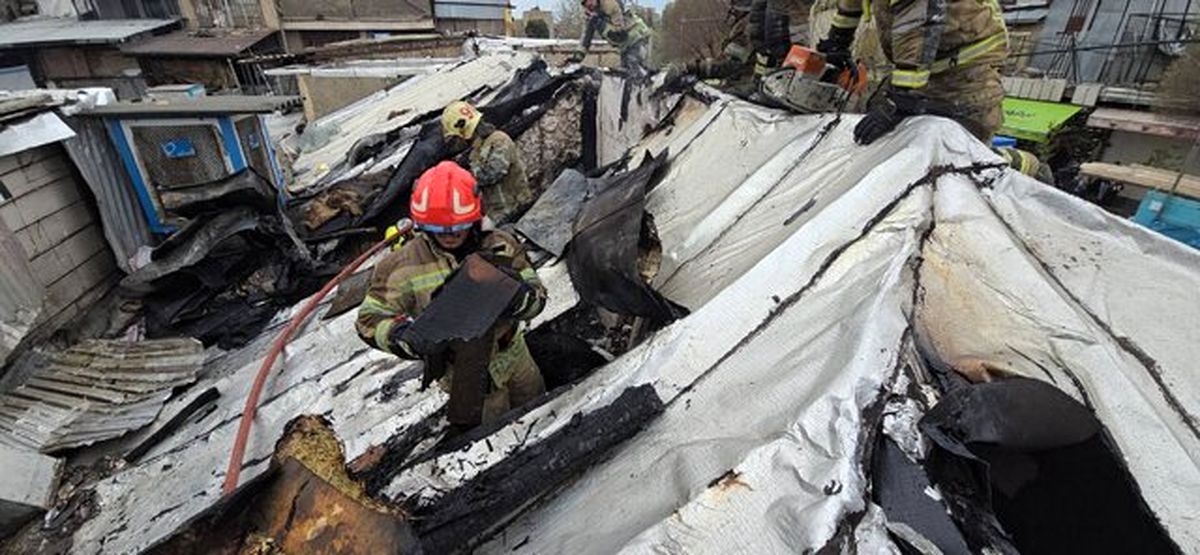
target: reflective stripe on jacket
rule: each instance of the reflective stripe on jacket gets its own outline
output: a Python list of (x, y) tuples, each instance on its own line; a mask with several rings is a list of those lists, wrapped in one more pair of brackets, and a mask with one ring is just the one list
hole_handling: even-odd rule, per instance
[[(996, 0), (896, 0), (876, 3), (873, 11), (884, 49), (895, 66), (891, 79), (892, 85), (902, 88), (919, 89), (928, 85), (931, 76), (959, 67), (977, 64), (1002, 62), (1007, 55), (1008, 40), (1002, 12)], [(869, 0), (838, 0), (838, 8), (833, 20), (834, 26), (846, 29), (856, 28), (861, 17), (871, 15), (872, 7)]]

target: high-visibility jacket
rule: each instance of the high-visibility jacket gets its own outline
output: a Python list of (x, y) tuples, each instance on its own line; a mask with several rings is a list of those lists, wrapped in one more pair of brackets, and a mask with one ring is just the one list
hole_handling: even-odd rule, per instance
[(650, 29), (636, 13), (623, 5), (619, 0), (600, 0), (596, 11), (587, 22), (581, 44), (585, 50), (590, 48), (593, 37), (597, 32), (608, 42), (623, 52), (639, 42), (648, 38), (651, 33)]
[(1008, 39), (1002, 12), (996, 0), (881, 0), (873, 4), (868, 0), (838, 0), (838, 7), (832, 25), (844, 29), (855, 29), (863, 15), (874, 16), (885, 53), (895, 66), (890, 83), (899, 89), (921, 89), (927, 86), (931, 78), (958, 67), (1002, 62), (1007, 57)]
[[(367, 293), (358, 311), (356, 329), (360, 337), (371, 346), (390, 353), (389, 336), (397, 322), (417, 318), (431, 303), (435, 292), (459, 264), (453, 255), (437, 247), (432, 239), (424, 233), (417, 233), (397, 251), (390, 252), (374, 269)], [(480, 252), (508, 264), (535, 293), (526, 306), (518, 307), (513, 319), (520, 320), (532, 319), (544, 308), (546, 292), (519, 241), (507, 232), (497, 230), (485, 232), (480, 241)], [(535, 366), (522, 334), (518, 328), (505, 346), (497, 345), (489, 366), (489, 372), (497, 385), (502, 387), (520, 370)]]

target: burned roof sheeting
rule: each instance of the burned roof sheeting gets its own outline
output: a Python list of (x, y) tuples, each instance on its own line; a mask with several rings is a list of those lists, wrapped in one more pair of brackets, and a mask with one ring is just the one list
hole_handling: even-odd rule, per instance
[(386, 91), (367, 97), (309, 125), (307, 131), (328, 134), (328, 140), (319, 145), (304, 149), (294, 162), (296, 181), (291, 187), (298, 191), (307, 189), (319, 183), (338, 181), (339, 173), (350, 170), (346, 159), (361, 142), (393, 132), (435, 112), (439, 112), (448, 102), (498, 89), (511, 78), (516, 71), (533, 63), (534, 57), (527, 53), (501, 53), (481, 57), (444, 68), (429, 75), (417, 76)]
[[(847, 518), (870, 509), (866, 478), (872, 421), (911, 333), (929, 337), (937, 352), (965, 373), (978, 361), (1050, 383), (1090, 405), (1116, 440), (1115, 448), (1172, 542), (1187, 552), (1199, 547), (1190, 525), (1200, 468), (1184, 454), (1198, 452), (1187, 406), (1197, 390), (1172, 362), (1198, 354), (1199, 344), (1168, 342), (1132, 301), (1109, 304), (1094, 285), (1191, 283), (1200, 278), (1196, 254), (1001, 167), (990, 151), (948, 120), (915, 117), (888, 138), (867, 148), (852, 144), (853, 116), (791, 116), (718, 97), (707, 113), (645, 142), (671, 152), (671, 169), (650, 195), (665, 251), (664, 293), (695, 310), (571, 390), (483, 441), (405, 469), (386, 491), (390, 497), (436, 507), (445, 492), (471, 485), (493, 462), (554, 434), (563, 422), (551, 416), (596, 410), (638, 383), (653, 383), (668, 408), (662, 417), (590, 472), (511, 521), (498, 514), (498, 531), (481, 552), (597, 552), (663, 550), (674, 552), (800, 551), (844, 544)], [(1059, 264), (1043, 267), (1040, 251), (1065, 253), (1068, 245), (1113, 256), (1130, 255), (1137, 268), (1114, 263), (1115, 273), (1095, 259), (1083, 275), (1066, 253)], [(1200, 300), (1172, 295), (1154, 307), (1173, 321), (1193, 321), (1200, 315)], [(734, 169), (729, 179), (711, 164)], [(1006, 210), (1030, 216), (1000, 219)], [(1074, 278), (1079, 297), (1063, 286)], [(1060, 242), (1051, 227), (1071, 238)]]
[[(596, 112), (614, 124), (664, 114), (668, 122), (606, 136), (606, 149), (669, 154), (669, 169), (646, 196), (665, 253), (658, 291), (691, 311), (616, 359), (523, 414), (435, 449), (445, 394), (433, 387), (421, 392), (418, 366), (369, 349), (355, 338), (352, 314), (310, 322), (287, 350), (286, 361), (269, 381), (246, 451), (245, 480), (261, 474), (283, 426), (299, 413), (326, 414), (352, 460), (389, 441), (405, 447), (371, 476), (384, 498), (424, 515), (469, 515), (471, 522), (446, 521), (423, 539), (429, 545), (475, 546), (482, 553), (769, 552), (849, 548), (899, 551), (895, 537), (911, 545), (934, 545), (890, 505), (880, 509), (871, 492), (873, 452), (883, 434), (912, 462), (928, 467), (916, 414), (896, 425), (893, 402), (936, 406), (940, 393), (913, 364), (918, 347), (967, 375), (1015, 373), (1048, 383), (1088, 407), (1111, 438), (1114, 451), (1172, 544), (1184, 552), (1200, 551), (1200, 537), (1191, 522), (1200, 494), (1200, 467), (1191, 455), (1200, 451), (1193, 412), (1200, 392), (1187, 364), (1200, 357), (1200, 341), (1180, 341), (1196, 331), (1166, 333), (1160, 322), (1200, 322), (1200, 256), (1007, 169), (991, 151), (950, 120), (916, 116), (870, 147), (853, 144), (854, 115), (792, 116), (708, 92), (683, 99), (634, 90), (635, 96), (601, 94)], [(222, 391), (216, 408), (96, 487), (98, 513), (75, 534), (74, 548), (82, 553), (140, 551), (161, 541), (212, 506), (219, 494), (224, 466), (249, 384), (270, 335), (212, 362), (204, 385)], [(621, 435), (641, 430), (623, 443), (590, 440), (578, 424), (621, 413)], [(552, 302), (538, 324), (571, 307), (554, 293), (571, 287), (561, 262), (543, 272)], [(512, 460), (543, 470), (523, 492), (505, 479)], [(460, 512), (462, 500), (490, 490), (503, 493), (487, 511)], [(1147, 301), (1148, 311), (1124, 290), (1189, 286)], [(963, 531), (974, 517), (939, 497), (939, 501)], [(971, 550), (1004, 547), (982, 535), (966, 534)]]
[(201, 344), (191, 338), (136, 342), (89, 340), (64, 351), (37, 354), (38, 366), (30, 378), (11, 392), (0, 397), (0, 443), (45, 452), (52, 452), (86, 445), (120, 436), (153, 422), (174, 388), (194, 382), (205, 358)]

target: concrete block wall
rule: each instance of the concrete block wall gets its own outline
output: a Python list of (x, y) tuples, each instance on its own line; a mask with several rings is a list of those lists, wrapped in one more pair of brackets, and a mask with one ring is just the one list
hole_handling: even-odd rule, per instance
[(44, 306), (36, 328), (40, 332), (51, 333), (69, 323), (112, 288), (118, 276), (113, 255), (104, 238), (101, 227), (83, 183), (79, 182), (71, 162), (60, 144), (55, 143), (0, 158), (0, 219), (17, 238), (26, 256), (34, 278), (45, 290)]
[(18, 449), (0, 444), (0, 467), (6, 471), (0, 474), (0, 538), (5, 537), (26, 521), (52, 506), (62, 467), (62, 461), (39, 453)]

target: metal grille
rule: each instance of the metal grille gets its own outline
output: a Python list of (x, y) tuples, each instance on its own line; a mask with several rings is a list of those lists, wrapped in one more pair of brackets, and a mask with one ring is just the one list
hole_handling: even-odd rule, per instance
[(274, 181), (269, 161), (267, 149), (265, 145), (257, 116), (248, 116), (237, 121), (235, 125), (241, 145), (249, 166), (260, 175), (269, 181)]
[[(153, 187), (167, 189), (217, 180), (229, 174), (220, 142), (220, 138), (215, 127), (209, 124), (196, 125), (166, 126), (138, 126), (131, 128), (135, 146)], [(164, 144), (183, 139), (190, 141), (195, 150), (195, 155), (174, 158), (167, 156), (163, 149)]]
[(1117, 43), (1130, 46), (1113, 50), (1105, 62), (1100, 81), (1107, 84), (1132, 86), (1160, 80), (1164, 71), (1174, 59), (1180, 55), (1186, 42), (1196, 36), (1200, 27), (1200, 14), (1168, 13), (1162, 11), (1154, 13), (1131, 13), (1123, 24)]

